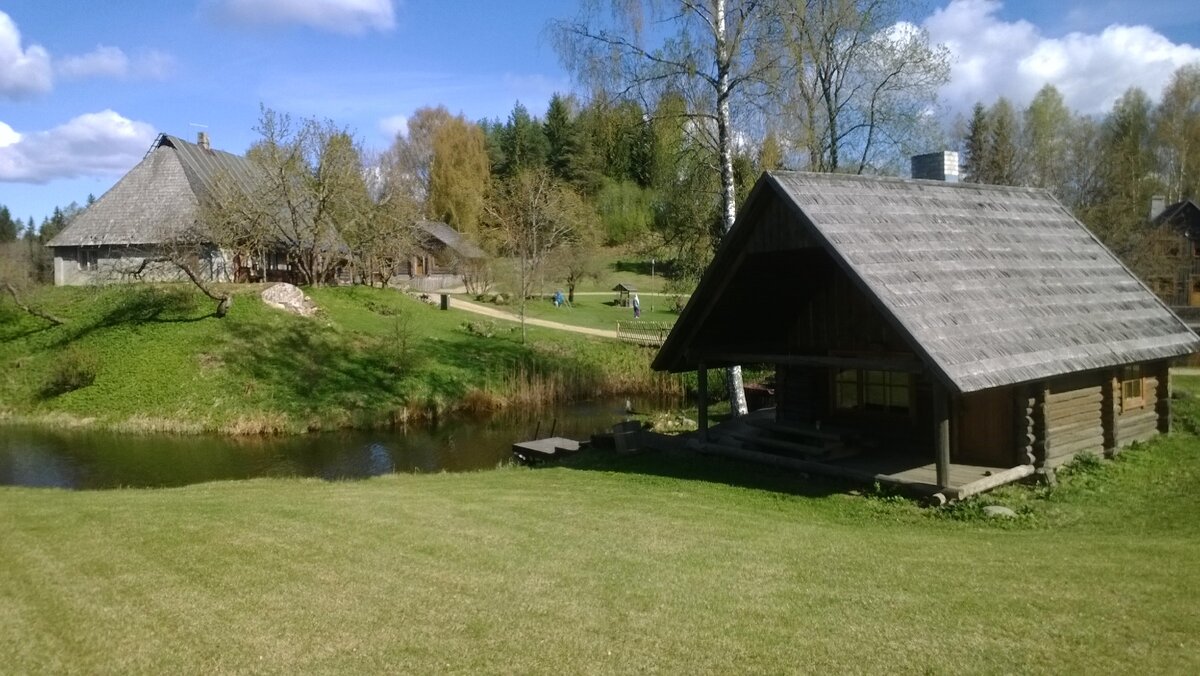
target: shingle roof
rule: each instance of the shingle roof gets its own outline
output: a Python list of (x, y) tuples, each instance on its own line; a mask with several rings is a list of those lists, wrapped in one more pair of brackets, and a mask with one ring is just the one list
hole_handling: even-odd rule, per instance
[[(1184, 355), (1200, 350), (1200, 340), (1070, 213), (1044, 190), (841, 175), (775, 172), (762, 177), (681, 318), (654, 362), (654, 369), (681, 370), (694, 367), (686, 346), (708, 320), (705, 306), (740, 268), (739, 252), (751, 242), (756, 229), (800, 228), (799, 239), (823, 248), (892, 322), (929, 368), (947, 385), (961, 393), (1038, 380), (1067, 373)], [(756, 201), (779, 200), (795, 218), (746, 218)]]
[(212, 191), (219, 180), (231, 180), (245, 188), (251, 183), (253, 168), (245, 158), (222, 151), (207, 149), (172, 136), (160, 134), (143, 160), (94, 203), (81, 213), (57, 236), (49, 242), (50, 246), (135, 245), (160, 243), (189, 236), (195, 223), (199, 199)]
[(462, 257), (468, 259), (479, 259), (486, 258), (486, 253), (474, 243), (464, 238), (462, 234), (445, 223), (432, 221), (418, 221), (415, 226)]

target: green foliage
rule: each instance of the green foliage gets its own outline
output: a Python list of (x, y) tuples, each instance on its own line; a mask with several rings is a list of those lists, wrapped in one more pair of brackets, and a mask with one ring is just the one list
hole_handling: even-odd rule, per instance
[(11, 242), (17, 239), (21, 227), (19, 222), (13, 219), (7, 206), (0, 205), (0, 244)]
[[(611, 392), (657, 389), (667, 380), (648, 370), (648, 357), (635, 347), (531, 326), (526, 345), (506, 326), (488, 340), (462, 332), (461, 324), (472, 315), (453, 309), (446, 312), (393, 291), (360, 287), (318, 288), (308, 291), (322, 311), (321, 319), (306, 319), (268, 308), (256, 296), (261, 287), (229, 286), (236, 300), (224, 320), (211, 317), (211, 305), (186, 285), (132, 287), (40, 289), (28, 299), (67, 321), (63, 326), (47, 327), (44, 321), (0, 307), (0, 413), (27, 420), (88, 419), (103, 427), (135, 428), (152, 418), (159, 429), (237, 432), (298, 431), (390, 422), (400, 415), (421, 415), (430, 399), (454, 410), (474, 391), (486, 391), (500, 403), (533, 395), (521, 383), (533, 378), (548, 384), (538, 395), (566, 399)], [(94, 360), (93, 383), (46, 399), (42, 392), (71, 349)], [(521, 399), (531, 409), (550, 400)]]
[(648, 234), (654, 217), (653, 204), (653, 192), (640, 187), (631, 181), (615, 181), (606, 178), (603, 187), (596, 197), (596, 207), (603, 227), (606, 245), (616, 245), (638, 241)]
[(66, 350), (59, 359), (55, 360), (49, 371), (47, 379), (41, 391), (41, 396), (45, 398), (54, 397), (88, 387), (94, 383), (99, 370), (99, 364), (95, 355), (88, 351), (77, 347), (73, 347)]

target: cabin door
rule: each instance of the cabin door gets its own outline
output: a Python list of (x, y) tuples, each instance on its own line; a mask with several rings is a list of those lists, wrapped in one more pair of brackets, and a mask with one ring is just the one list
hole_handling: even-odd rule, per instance
[(1011, 391), (1006, 387), (966, 395), (960, 400), (957, 418), (956, 448), (954, 462), (995, 467), (1008, 467), (1012, 465), (1014, 444), (1013, 401)]
[(1190, 306), (1195, 307), (1200, 306), (1200, 279), (1193, 278), (1190, 285), (1189, 304)]

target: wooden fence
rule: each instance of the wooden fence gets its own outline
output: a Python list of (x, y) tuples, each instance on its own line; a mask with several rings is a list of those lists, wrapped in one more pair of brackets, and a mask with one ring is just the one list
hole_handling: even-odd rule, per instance
[(617, 338), (623, 341), (641, 345), (658, 347), (662, 345), (671, 329), (670, 325), (652, 322), (633, 321), (629, 322), (617, 322)]

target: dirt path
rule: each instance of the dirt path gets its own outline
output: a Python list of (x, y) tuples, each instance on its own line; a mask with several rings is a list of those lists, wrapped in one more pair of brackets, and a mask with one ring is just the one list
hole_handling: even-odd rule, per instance
[[(505, 311), (457, 298), (450, 298), (450, 307), (505, 321), (520, 322), (520, 316)], [(617, 331), (590, 328), (566, 324), (548, 320), (526, 317), (526, 325), (536, 326), (579, 333), (613, 339), (617, 338)]]

